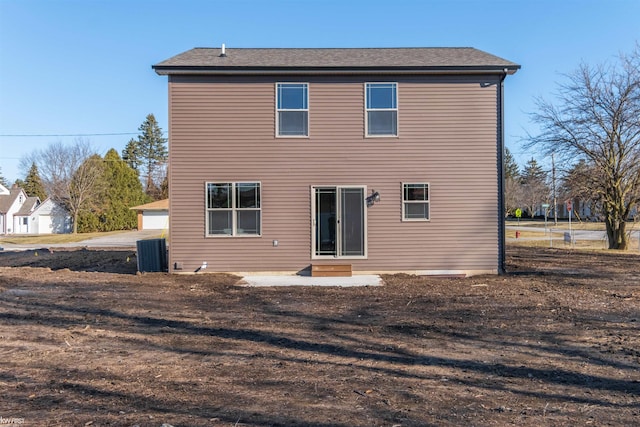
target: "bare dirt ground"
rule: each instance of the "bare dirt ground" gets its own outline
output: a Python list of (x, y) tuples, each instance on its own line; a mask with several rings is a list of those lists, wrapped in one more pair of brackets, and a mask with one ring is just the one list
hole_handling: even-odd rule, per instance
[(135, 258), (131, 252), (89, 250), (0, 253), (0, 417), (29, 425), (76, 426), (162, 426), (348, 426), (637, 425), (640, 418), (640, 255), (585, 252), (509, 246), (508, 275), (452, 279), (385, 275), (385, 286), (368, 288), (248, 288), (236, 285), (237, 277), (216, 275), (169, 276), (161, 273), (135, 275)]

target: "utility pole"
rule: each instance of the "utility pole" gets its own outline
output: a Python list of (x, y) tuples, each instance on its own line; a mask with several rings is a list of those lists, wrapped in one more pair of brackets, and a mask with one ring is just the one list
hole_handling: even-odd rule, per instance
[(551, 155), (552, 165), (552, 184), (554, 215), (554, 225), (557, 226), (557, 212), (556, 179), (556, 174), (555, 167), (554, 154), (552, 151)]

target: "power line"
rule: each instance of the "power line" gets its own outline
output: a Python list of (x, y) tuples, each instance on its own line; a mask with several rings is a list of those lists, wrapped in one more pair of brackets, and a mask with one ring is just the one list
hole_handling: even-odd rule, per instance
[(140, 133), (121, 132), (123, 133), (96, 133), (74, 134), (0, 134), (0, 137), (77, 137), (100, 136), (115, 136), (132, 135), (136, 135)]

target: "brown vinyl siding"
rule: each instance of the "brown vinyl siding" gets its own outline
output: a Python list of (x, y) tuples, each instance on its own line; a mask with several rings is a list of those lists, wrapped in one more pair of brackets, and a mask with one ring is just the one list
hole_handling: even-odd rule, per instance
[[(374, 189), (381, 194), (381, 201), (368, 209), (368, 259), (347, 260), (355, 271), (496, 271), (498, 266), (497, 149), (498, 112), (497, 93), (500, 76), (363, 76), (317, 77), (310, 76), (264, 77), (170, 77), (170, 263), (183, 262), (185, 272), (193, 271), (206, 260), (209, 271), (249, 272), (254, 271), (298, 271), (311, 265), (311, 185), (366, 185), (368, 194)], [(262, 182), (262, 237), (225, 238), (205, 237), (205, 182)], [(277, 138), (275, 134), (275, 82), (309, 82), (309, 137)], [(398, 137), (364, 137), (364, 82), (398, 82)], [(402, 183), (430, 183), (430, 222), (402, 222)], [(272, 240), (279, 240), (279, 247), (273, 247)]]

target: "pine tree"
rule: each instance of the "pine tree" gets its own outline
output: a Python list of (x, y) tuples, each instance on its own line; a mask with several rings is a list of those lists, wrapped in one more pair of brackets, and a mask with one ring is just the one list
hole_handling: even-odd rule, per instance
[(7, 188), (9, 188), (8, 184), (5, 177), (2, 175), (1, 168), (0, 169), (0, 184)]
[(519, 167), (514, 158), (512, 154), (508, 148), (505, 148), (504, 162), (505, 166), (505, 178), (517, 178), (520, 176)]
[(547, 174), (533, 157), (526, 165), (521, 176), (521, 187), (522, 201), (530, 216), (533, 218), (539, 205), (549, 200), (549, 188), (546, 181), (547, 179)]
[(525, 166), (522, 176), (522, 180), (523, 184), (544, 182), (546, 179), (546, 173), (533, 157), (531, 160), (529, 160)]
[(110, 149), (105, 155), (102, 182), (105, 183), (103, 195), (100, 201), (94, 205), (90, 211), (83, 212), (79, 219), (79, 228), (81, 232), (102, 231), (127, 230), (137, 228), (137, 213), (128, 208), (149, 202), (150, 198), (144, 193), (141, 183), (136, 172), (122, 160), (115, 149)]
[(37, 167), (35, 163), (33, 163), (24, 182), (23, 188), (27, 195), (31, 197), (37, 197), (43, 202), (47, 197), (47, 195), (43, 184)]
[(505, 149), (504, 162), (505, 178), (504, 176), (505, 183), (505, 187), (504, 191), (505, 195), (505, 216), (512, 215), (519, 206), (521, 195), (521, 188), (519, 168), (513, 156), (507, 147)]
[(146, 203), (150, 201), (149, 197), (144, 192), (141, 183), (135, 170), (128, 165), (125, 161), (121, 159), (116, 150), (112, 149), (105, 154), (105, 180), (108, 184), (108, 188), (106, 192), (105, 202), (106, 206), (103, 212), (102, 223), (102, 227), (104, 231), (133, 229), (137, 227), (137, 216), (136, 212), (129, 209), (130, 207)]
[(164, 178), (162, 181), (160, 188), (161, 192), (160, 197), (162, 199), (167, 199), (169, 196), (169, 189), (168, 174), (165, 174)]
[(139, 173), (140, 161), (139, 157), (138, 146), (138, 142), (132, 138), (127, 144), (125, 148), (122, 153), (122, 160), (130, 167), (135, 170), (138, 175)]
[(157, 122), (153, 114), (149, 114), (139, 128), (140, 134), (137, 140), (131, 139), (123, 152), (123, 158), (127, 164), (139, 173), (143, 179), (145, 191), (148, 195), (158, 191), (159, 183), (153, 182), (156, 176), (158, 171), (167, 160), (168, 154), (166, 145), (167, 141), (162, 135), (162, 131)]

